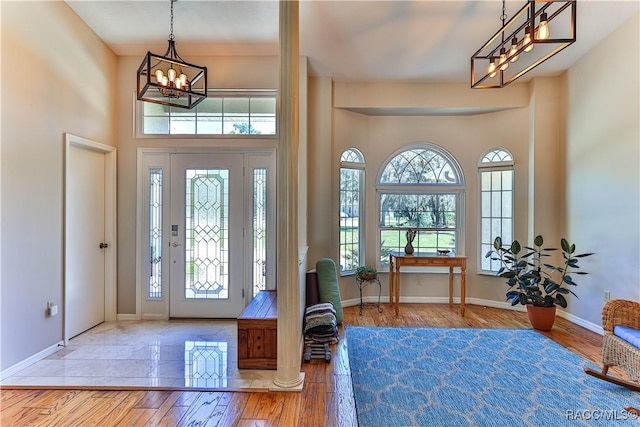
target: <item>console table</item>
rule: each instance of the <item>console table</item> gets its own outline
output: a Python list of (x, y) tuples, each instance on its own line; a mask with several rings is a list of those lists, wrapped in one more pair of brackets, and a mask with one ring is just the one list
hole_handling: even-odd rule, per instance
[(395, 306), (396, 317), (399, 313), (400, 279), (400, 271), (402, 266), (424, 266), (449, 267), (449, 304), (452, 308), (453, 300), (453, 284), (454, 268), (459, 268), (461, 277), (460, 304), (460, 315), (464, 317), (465, 308), (466, 286), (466, 279), (465, 274), (467, 257), (461, 256), (442, 256), (424, 253), (416, 253), (409, 255), (402, 252), (390, 252), (389, 259), (389, 274), (390, 272), (389, 285), (390, 295), (389, 300), (392, 307)]

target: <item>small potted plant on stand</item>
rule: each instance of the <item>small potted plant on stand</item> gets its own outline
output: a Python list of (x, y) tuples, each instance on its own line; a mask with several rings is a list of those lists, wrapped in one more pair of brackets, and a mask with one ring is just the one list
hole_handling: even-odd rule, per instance
[(356, 275), (360, 280), (365, 281), (370, 281), (376, 278), (377, 278), (377, 269), (373, 267), (369, 266), (361, 266), (356, 269)]
[(593, 255), (592, 253), (575, 254), (575, 244), (571, 244), (565, 239), (561, 238), (561, 247), (564, 263), (558, 266), (546, 263), (543, 259), (551, 256), (548, 252), (557, 250), (557, 248), (543, 248), (544, 241), (542, 236), (538, 235), (534, 240), (534, 247), (523, 247), (528, 251), (521, 253), (523, 248), (516, 239), (508, 247), (503, 245), (501, 237), (497, 237), (494, 241), (494, 249), (487, 253), (486, 257), (499, 261), (502, 265), (496, 275), (506, 278), (509, 289), (506, 293), (507, 300), (511, 301), (512, 306), (519, 304), (526, 305), (529, 319), (534, 329), (546, 331), (551, 329), (555, 320), (556, 306), (567, 308), (567, 301), (564, 295), (571, 294), (578, 297), (568, 286), (578, 286), (569, 273), (581, 275), (589, 273), (577, 271), (579, 259)]

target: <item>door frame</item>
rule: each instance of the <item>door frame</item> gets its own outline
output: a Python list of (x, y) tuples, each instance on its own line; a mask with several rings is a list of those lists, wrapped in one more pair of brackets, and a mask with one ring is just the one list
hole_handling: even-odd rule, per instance
[[(137, 147), (136, 175), (137, 179), (136, 194), (136, 313), (127, 319), (148, 320), (169, 320), (169, 298), (163, 296), (152, 311), (147, 313), (142, 304), (150, 304), (145, 296), (146, 270), (141, 264), (146, 255), (145, 220), (146, 210), (145, 185), (148, 184), (146, 174), (148, 167), (162, 167), (165, 182), (171, 182), (170, 154), (243, 154), (250, 159), (254, 157), (266, 156), (271, 159), (264, 164), (271, 170), (268, 184), (273, 194), (273, 201), (269, 204), (268, 237), (269, 245), (267, 249), (271, 254), (275, 253), (276, 247), (275, 211), (277, 162), (276, 155), (277, 147), (263, 147), (243, 146), (234, 148), (222, 147)], [(269, 279), (267, 289), (276, 288), (276, 263), (274, 262), (272, 268), (267, 270)], [(246, 294), (251, 291), (245, 287), (250, 280), (248, 268), (243, 271), (245, 290), (244, 306), (251, 300)], [(169, 220), (163, 226), (163, 236), (169, 236)], [(163, 197), (170, 198), (169, 186), (164, 184)], [(259, 162), (249, 160), (245, 167), (260, 166)], [(170, 266), (163, 261), (162, 271), (168, 273)], [(164, 289), (163, 294), (167, 295), (168, 289)], [(246, 242), (243, 250), (247, 251)], [(248, 202), (245, 198), (244, 203)]]
[(67, 183), (69, 179), (69, 158), (71, 146), (104, 154), (105, 158), (105, 174), (104, 178), (105, 194), (105, 241), (109, 244), (110, 250), (105, 251), (105, 321), (114, 321), (117, 317), (117, 309), (116, 305), (117, 291), (116, 283), (117, 273), (117, 247), (116, 220), (117, 216), (116, 199), (116, 148), (88, 139), (71, 134), (65, 132), (64, 177), (63, 191), (64, 196), (63, 255), (64, 259), (63, 272), (63, 281), (64, 285), (63, 294), (64, 304), (62, 308), (63, 320), (63, 339), (66, 346), (71, 337), (67, 337), (68, 329), (66, 311), (68, 306), (67, 295), (67, 271), (70, 262), (66, 248), (67, 244), (67, 232), (69, 228), (67, 212), (70, 208), (67, 195)]

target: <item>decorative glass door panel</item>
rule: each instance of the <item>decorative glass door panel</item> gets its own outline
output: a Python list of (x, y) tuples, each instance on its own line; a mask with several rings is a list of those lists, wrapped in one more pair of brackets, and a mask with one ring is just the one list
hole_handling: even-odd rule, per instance
[(185, 253), (186, 257), (185, 299), (229, 299), (228, 289), (229, 281), (228, 267), (229, 263), (229, 240), (225, 237), (229, 231), (229, 169), (186, 169)]
[(171, 267), (171, 282), (170, 317), (237, 317), (243, 309), (243, 264), (243, 154), (174, 154), (171, 161), (172, 179), (171, 207), (172, 211), (170, 245), (172, 258)]

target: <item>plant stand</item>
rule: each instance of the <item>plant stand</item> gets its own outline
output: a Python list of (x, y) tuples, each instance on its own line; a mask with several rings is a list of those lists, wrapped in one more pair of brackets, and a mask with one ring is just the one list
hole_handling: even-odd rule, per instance
[(356, 276), (356, 282), (358, 286), (360, 294), (360, 306), (359, 314), (362, 315), (363, 303), (363, 297), (362, 292), (365, 287), (371, 284), (378, 284), (378, 301), (376, 306), (379, 313), (382, 313), (382, 308), (380, 307), (381, 293), (381, 283), (377, 277), (369, 278), (362, 278)]

